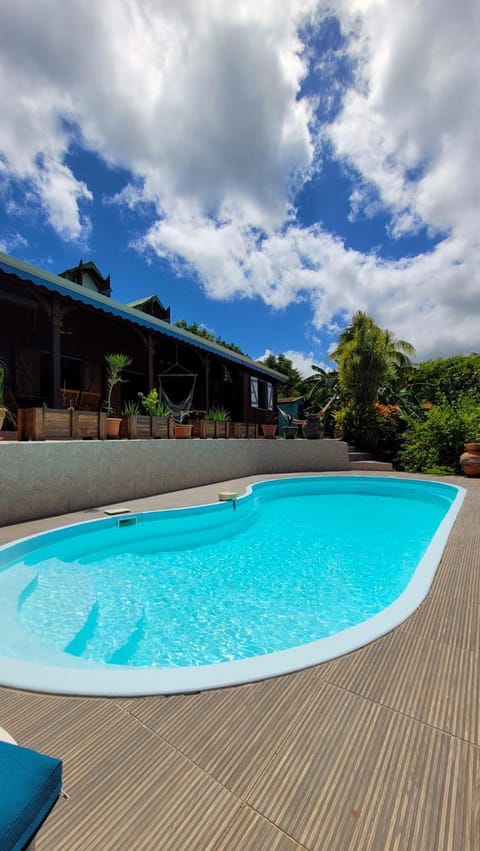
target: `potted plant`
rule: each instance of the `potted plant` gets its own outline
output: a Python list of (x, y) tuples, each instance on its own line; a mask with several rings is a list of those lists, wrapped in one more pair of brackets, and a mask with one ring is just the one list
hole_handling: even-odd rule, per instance
[(114, 408), (112, 406), (112, 393), (114, 389), (118, 384), (123, 382), (122, 374), (123, 370), (131, 364), (131, 358), (125, 354), (119, 353), (110, 353), (105, 356), (107, 367), (107, 398), (105, 404), (105, 409), (107, 414), (106, 423), (106, 437), (118, 437), (121, 423), (121, 417), (116, 417)]
[(270, 411), (267, 415), (267, 419), (265, 423), (261, 423), (260, 426), (264, 438), (274, 439), (276, 438), (277, 426), (276, 419)]
[(175, 415), (174, 428), (174, 437), (178, 439), (186, 439), (192, 437), (193, 424), (185, 422), (188, 418), (191, 412), (188, 410), (182, 411)]
[(7, 373), (6, 365), (0, 360), (0, 429), (2, 429), (5, 419), (7, 419), (15, 425), (16, 420), (14, 415), (7, 407), (5, 401), (5, 381)]
[(139, 393), (138, 395), (141, 406), (150, 420), (150, 433), (152, 438), (167, 438), (171, 436), (171, 421), (172, 413), (169, 407), (159, 400), (159, 392), (154, 388), (147, 394)]
[[(148, 434), (145, 435), (141, 433), (142, 429), (138, 422), (140, 411), (139, 403), (134, 400), (128, 400), (123, 404), (122, 411), (122, 417), (120, 427), (120, 436), (125, 438), (134, 439), (138, 437), (150, 437), (150, 427), (148, 427)], [(146, 418), (149, 426), (150, 418)]]
[(204, 419), (199, 422), (200, 432), (200, 437), (225, 438), (228, 436), (228, 424), (230, 421), (230, 412), (223, 407), (217, 406), (211, 408), (205, 415)]
[(215, 437), (220, 438), (227, 438), (230, 419), (230, 413), (225, 407), (218, 406), (211, 409), (209, 413), (210, 418), (215, 422)]

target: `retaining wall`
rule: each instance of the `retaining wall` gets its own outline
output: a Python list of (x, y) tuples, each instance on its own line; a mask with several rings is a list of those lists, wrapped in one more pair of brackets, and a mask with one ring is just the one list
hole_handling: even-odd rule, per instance
[(196, 486), (253, 475), (292, 472), (312, 472), (350, 470), (347, 444), (336, 440), (323, 439), (319, 440), (200, 440), (187, 440), (86, 441), (18, 442), (0, 442), (0, 525), (30, 520)]

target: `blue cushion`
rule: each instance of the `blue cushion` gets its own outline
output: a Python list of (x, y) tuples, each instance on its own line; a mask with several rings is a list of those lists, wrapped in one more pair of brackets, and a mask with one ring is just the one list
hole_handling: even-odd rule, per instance
[(45, 818), (60, 794), (62, 785), (62, 761), (35, 751), (5, 742), (0, 742), (0, 851), (21, 851), (29, 842)]

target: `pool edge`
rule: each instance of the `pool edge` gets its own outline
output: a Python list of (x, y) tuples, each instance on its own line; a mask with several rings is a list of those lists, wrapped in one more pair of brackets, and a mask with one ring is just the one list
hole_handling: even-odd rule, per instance
[[(278, 652), (236, 661), (186, 668), (133, 668), (119, 666), (117, 670), (108, 670), (106, 666), (70, 668), (33, 663), (7, 657), (0, 657), (0, 683), (7, 687), (56, 694), (83, 696), (124, 697), (186, 693), (238, 685), (283, 675), (308, 668), (356, 650), (389, 632), (403, 622), (417, 609), (428, 593), (438, 568), (449, 536), (467, 492), (462, 486), (431, 480), (422, 480), (411, 478), (411, 482), (437, 483), (456, 490), (457, 494), (429, 544), (412, 578), (403, 592), (393, 603), (371, 618), (336, 635)], [(381, 476), (380, 479), (395, 479), (395, 476)], [(245, 495), (251, 492), (254, 485), (249, 485)], [(30, 539), (24, 538), (14, 542), (18, 544)], [(256, 482), (275, 481), (274, 477)]]

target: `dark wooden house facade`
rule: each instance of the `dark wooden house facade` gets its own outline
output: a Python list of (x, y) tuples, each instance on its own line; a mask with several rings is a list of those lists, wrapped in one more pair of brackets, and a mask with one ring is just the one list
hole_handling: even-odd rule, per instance
[(93, 263), (85, 263), (56, 276), (7, 255), (0, 253), (0, 358), (7, 366), (11, 399), (19, 408), (45, 406), (60, 408), (66, 406), (65, 389), (74, 390), (100, 407), (105, 396), (106, 353), (123, 352), (131, 358), (131, 365), (125, 372), (125, 382), (120, 387), (121, 397), (116, 400), (117, 407), (159, 386), (159, 376), (169, 375), (169, 393), (179, 399), (185, 397), (193, 385), (192, 408), (204, 412), (215, 406), (227, 408), (232, 420), (260, 424), (269, 420), (276, 410), (277, 390), (286, 379), (283, 375), (229, 349), (170, 324), (170, 308), (164, 308), (157, 296), (149, 296), (126, 305), (112, 300), (109, 276), (105, 279)]

